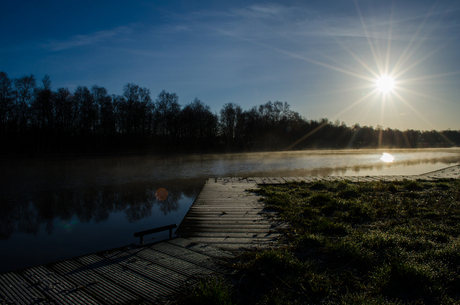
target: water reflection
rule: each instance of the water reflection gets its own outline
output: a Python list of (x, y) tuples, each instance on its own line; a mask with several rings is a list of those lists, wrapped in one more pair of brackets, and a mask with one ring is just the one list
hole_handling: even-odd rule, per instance
[(108, 220), (111, 214), (121, 212), (125, 214), (125, 218), (128, 223), (134, 223), (144, 218), (151, 217), (154, 205), (165, 215), (178, 209), (180, 199), (184, 196), (195, 197), (201, 186), (189, 181), (179, 181), (162, 182), (166, 187), (158, 188), (147, 182), (133, 182), (120, 185), (104, 185), (100, 186), (57, 189), (42, 189), (25, 196), (18, 196), (11, 192), (4, 192), (0, 204), (0, 239), (4, 240), (9, 238), (14, 233), (25, 233), (37, 236), (40, 228), (43, 224), (48, 235), (52, 235), (56, 225), (69, 231), (75, 223), (75, 215), (79, 223), (100, 223)]

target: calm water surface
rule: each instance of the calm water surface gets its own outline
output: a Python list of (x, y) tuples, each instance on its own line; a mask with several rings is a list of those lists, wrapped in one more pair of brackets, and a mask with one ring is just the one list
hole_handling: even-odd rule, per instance
[[(352, 150), (275, 153), (260, 153), (188, 156), (150, 156), (58, 159), (10, 160), (0, 161), (0, 273), (34, 265), (46, 263), (138, 242), (133, 236), (135, 232), (175, 223), (180, 223), (204, 184), (207, 178), (231, 176), (297, 176), (318, 175), (322, 176), (420, 174), (460, 163), (460, 149), (455, 149), (427, 150)], [(380, 159), (384, 152), (393, 155), (394, 161), (388, 164)], [(166, 232), (148, 236), (146, 242), (165, 238)]]

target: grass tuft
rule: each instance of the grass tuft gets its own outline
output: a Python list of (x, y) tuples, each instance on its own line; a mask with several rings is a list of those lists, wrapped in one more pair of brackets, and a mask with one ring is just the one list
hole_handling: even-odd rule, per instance
[(202, 305), (200, 304), (221, 305), (229, 305), (234, 304), (232, 300), (232, 288), (221, 278), (211, 276), (199, 279), (198, 283), (191, 287), (180, 296), (177, 303), (179, 304)]

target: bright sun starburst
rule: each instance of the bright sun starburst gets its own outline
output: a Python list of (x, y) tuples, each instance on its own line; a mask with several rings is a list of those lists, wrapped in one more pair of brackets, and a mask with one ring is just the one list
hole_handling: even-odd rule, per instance
[[(432, 100), (437, 100), (434, 96), (413, 90), (410, 85), (449, 75), (454, 73), (421, 76), (409, 78), (410, 72), (431, 56), (448, 44), (442, 44), (434, 50), (418, 59), (413, 55), (420, 49), (424, 40), (420, 39), (420, 34), (430, 13), (426, 17), (405, 47), (401, 46), (397, 53), (392, 52), (393, 32), (392, 27), (398, 23), (393, 22), (393, 13), (394, 7), (391, 8), (391, 14), (388, 24), (388, 35), (386, 39), (386, 46), (382, 43), (383, 39), (376, 33), (369, 32), (357, 0), (355, 4), (372, 57), (368, 58), (355, 52), (337, 37), (330, 35), (350, 56), (356, 60), (357, 66), (361, 71), (332, 64), (296, 54), (276, 48), (272, 49), (301, 59), (316, 65), (360, 79), (362, 84), (337, 91), (342, 92), (359, 90), (363, 93), (354, 101), (334, 115), (333, 118), (338, 118), (342, 115), (352, 110), (356, 112), (357, 106), (368, 101), (372, 103), (380, 102), (378, 113), (381, 119), (375, 123), (379, 126), (384, 126), (387, 115), (396, 119), (401, 125), (401, 116), (406, 114), (398, 110), (401, 104), (412, 112), (429, 126), (433, 126), (405, 95), (410, 95)], [(326, 121), (287, 147), (287, 151), (328, 124)], [(384, 154), (381, 160), (385, 162), (392, 162), (395, 158), (388, 154)], [(379, 128), (379, 148), (382, 142), (382, 128)], [(367, 106), (367, 111), (362, 113), (363, 117), (367, 116), (371, 108)], [(397, 58), (393, 58), (394, 54), (398, 54)], [(446, 142), (451, 142), (446, 137)]]
[(376, 80), (375, 84), (378, 91), (382, 93), (388, 93), (392, 92), (395, 88), (395, 79), (390, 76), (386, 75), (382, 75), (377, 79)]

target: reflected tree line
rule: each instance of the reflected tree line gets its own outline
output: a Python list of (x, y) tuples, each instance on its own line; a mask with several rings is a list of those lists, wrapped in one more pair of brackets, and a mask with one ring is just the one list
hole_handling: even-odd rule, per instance
[(6, 191), (2, 191), (2, 197), (0, 201), (0, 240), (8, 239), (13, 233), (23, 233), (37, 235), (42, 224), (49, 235), (55, 230), (56, 218), (69, 223), (75, 215), (80, 223), (88, 223), (92, 221), (99, 223), (107, 220), (112, 213), (124, 212), (127, 222), (133, 223), (144, 218), (152, 216), (152, 208), (157, 205), (164, 214), (175, 211), (179, 208), (179, 200), (184, 196), (191, 198), (195, 198), (201, 189), (201, 184), (186, 182), (179, 183), (175, 182), (161, 184), (167, 186), (167, 196), (158, 197), (157, 189), (153, 187), (151, 183), (129, 183), (124, 185), (110, 186), (101, 186), (97, 188), (57, 189), (40, 190), (35, 194), (26, 196), (15, 192), (10, 194)]
[(46, 75), (38, 85), (34, 75), (11, 79), (4, 72), (0, 72), (0, 154), (21, 153), (37, 154), (50, 153), (93, 153), (146, 151), (153, 152), (203, 152), (248, 151), (324, 148), (373, 148), (380, 147), (409, 148), (458, 146), (460, 142), (460, 131), (449, 130), (439, 131), (400, 130), (387, 128), (355, 125), (347, 126), (339, 121), (331, 122), (327, 119), (309, 120), (292, 110), (287, 102), (268, 102), (245, 111), (236, 103), (226, 103), (218, 113), (211, 112), (210, 107), (197, 98), (184, 106), (180, 105), (177, 94), (163, 91), (153, 100), (149, 89), (130, 83), (124, 86), (122, 95), (110, 95), (105, 88), (95, 85), (90, 88), (79, 86), (72, 92), (65, 88), (52, 89), (50, 78)]

